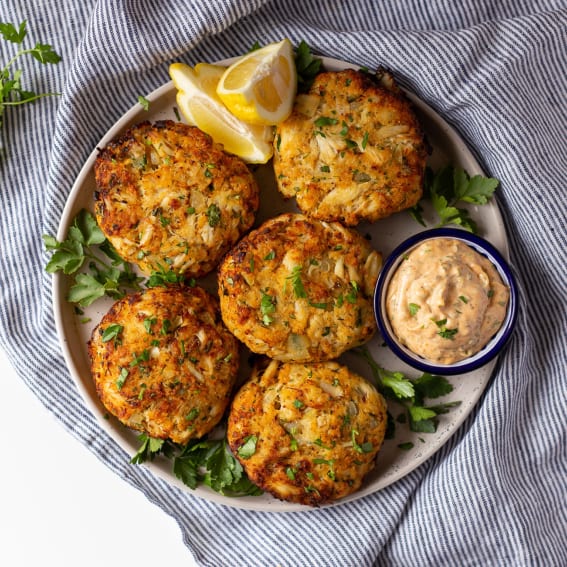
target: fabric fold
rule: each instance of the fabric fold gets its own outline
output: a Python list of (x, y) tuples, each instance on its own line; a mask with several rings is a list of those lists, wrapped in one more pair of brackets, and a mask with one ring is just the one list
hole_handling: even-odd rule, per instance
[[(373, 2), (369, 0), (335, 1), (193, 1), (103, 0), (76, 5), (72, 0), (48, 0), (39, 9), (24, 1), (0, 9), (0, 21), (29, 20), (37, 37), (46, 37), (63, 52), (63, 64), (47, 69), (34, 67), (34, 78), (64, 95), (7, 113), (3, 129), (4, 153), (0, 158), (1, 190), (0, 342), (21, 377), (62, 424), (109, 467), (177, 521), (185, 543), (202, 566), (337, 566), (406, 565), (561, 565), (565, 560), (567, 451), (565, 410), (567, 333), (563, 298), (566, 282), (565, 228), (567, 160), (565, 149), (567, 77), (567, 11), (562, 2), (469, 0), (453, 6), (441, 1)], [(487, 174), (502, 181), (497, 196), (509, 239), (511, 258), (523, 291), (518, 328), (475, 409), (455, 434), (433, 457), (396, 483), (360, 500), (329, 508), (283, 514), (247, 511), (213, 503), (169, 485), (142, 466), (129, 465), (129, 456), (100, 428), (84, 403), (63, 361), (52, 312), (52, 277), (43, 270), (48, 257), (42, 248), (41, 233), (55, 234), (67, 197), (81, 168), (104, 134), (137, 100), (167, 82), (170, 62), (213, 62), (246, 52), (257, 40), (261, 45), (284, 38), (307, 42), (315, 53), (373, 68), (383, 65), (456, 128)], [(61, 30), (59, 14), (66, 14), (66, 26)], [(29, 344), (42, 345), (42, 351), (27, 348)]]

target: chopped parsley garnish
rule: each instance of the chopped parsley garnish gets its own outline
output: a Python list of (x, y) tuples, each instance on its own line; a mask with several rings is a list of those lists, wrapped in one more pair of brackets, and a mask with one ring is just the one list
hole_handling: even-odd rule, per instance
[(346, 296), (346, 300), (350, 303), (352, 304), (356, 303), (357, 298), (359, 291), (359, 286), (357, 282), (355, 281), (351, 281), (350, 284), (350, 288)]
[(286, 282), (290, 281), (292, 285), (295, 297), (298, 298), (306, 298), (307, 296), (301, 277), (302, 270), (302, 266), (295, 266), (292, 271), (290, 275), (286, 277)]
[(458, 329), (447, 329), (446, 326), (447, 320), (446, 318), (442, 320), (434, 321), (437, 326), (439, 330), (437, 334), (443, 338), (454, 340), (454, 335), (458, 333)]
[(152, 271), (146, 283), (146, 287), (166, 287), (171, 284), (176, 284), (183, 283), (185, 278), (183, 274), (178, 273), (170, 269), (158, 264), (158, 269)]
[(192, 408), (185, 418), (186, 420), (191, 421), (195, 420), (198, 416), (200, 412), (199, 408)]
[(150, 103), (149, 100), (147, 98), (141, 95), (140, 94), (137, 98), (138, 103), (139, 103), (146, 112), (147, 110), (148, 112)]
[(408, 308), (410, 315), (415, 316), (421, 307), (420, 306), (420, 305), (413, 303), (409, 303)]
[(152, 327), (157, 322), (157, 318), (155, 317), (149, 317), (144, 319), (143, 324), (145, 329), (148, 334), (153, 334)]
[(221, 218), (221, 213), (220, 208), (215, 204), (211, 204), (208, 208), (206, 212), (207, 217), (209, 226), (213, 227), (217, 226), (220, 222)]
[(110, 324), (104, 331), (101, 338), (103, 342), (108, 342), (114, 339), (115, 344), (117, 344), (120, 335), (123, 329), (123, 326), (119, 324)]
[(454, 335), (458, 333), (458, 329), (448, 329), (444, 328), (444, 329), (439, 330), (438, 335), (446, 339), (454, 340)]
[(130, 367), (138, 366), (139, 365), (144, 362), (148, 361), (150, 357), (150, 352), (148, 349), (144, 349), (138, 356), (135, 352), (133, 355), (133, 359), (130, 363)]
[(334, 118), (329, 117), (321, 116), (314, 121), (315, 126), (319, 127), (319, 128), (327, 126), (336, 125), (338, 122), (338, 120)]
[(262, 296), (260, 306), (260, 311), (262, 315), (262, 321), (266, 326), (270, 325), (273, 321), (273, 319), (270, 315), (275, 312), (276, 306), (276, 298), (262, 291)]
[(118, 378), (116, 384), (117, 388), (120, 390), (123, 386), (130, 371), (126, 368), (121, 368), (121, 370)]
[(351, 435), (352, 445), (354, 450), (360, 453), (370, 453), (373, 449), (373, 445), (369, 442), (365, 442), (360, 446), (356, 440), (356, 436), (360, 433), (354, 429), (351, 429)]
[(246, 459), (250, 458), (254, 454), (256, 450), (256, 446), (258, 439), (256, 435), (251, 435), (246, 437), (243, 444), (238, 448), (237, 452), (240, 457)]

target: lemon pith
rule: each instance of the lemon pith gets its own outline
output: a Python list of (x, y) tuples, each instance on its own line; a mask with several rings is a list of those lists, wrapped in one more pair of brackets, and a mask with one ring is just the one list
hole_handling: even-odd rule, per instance
[(273, 151), (273, 131), (271, 127), (254, 125), (244, 122), (229, 111), (216, 93), (217, 84), (225, 71), (225, 67), (203, 63), (199, 63), (194, 67), (181, 63), (175, 63), (169, 66), (169, 74), (177, 90), (176, 101), (181, 113), (188, 123), (192, 124), (211, 136), (215, 141), (223, 145), (227, 152), (235, 154), (250, 163), (265, 163), (271, 158)]

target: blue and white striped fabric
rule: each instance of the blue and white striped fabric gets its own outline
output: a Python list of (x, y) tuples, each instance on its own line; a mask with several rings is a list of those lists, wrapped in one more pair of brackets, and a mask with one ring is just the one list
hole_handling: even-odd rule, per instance
[[(22, 379), (69, 430), (114, 470), (177, 520), (186, 543), (200, 565), (261, 566), (474, 565), (567, 565), (567, 333), (565, 301), (566, 279), (567, 147), (567, 9), (562, 0), (464, 0), (455, 3), (442, 0), (311, 0), (165, 0), (159, 3), (148, 0), (17, 0), (0, 4), (0, 21), (17, 23), (26, 18), (33, 38), (54, 45), (64, 58), (58, 66), (31, 66), (30, 89), (62, 92), (62, 96), (7, 111), (2, 133), (0, 245), (1, 343)], [(55, 234), (66, 199), (83, 162), (104, 133), (128, 109), (139, 94), (148, 93), (168, 80), (167, 67), (171, 61), (212, 61), (244, 52), (257, 40), (262, 44), (288, 37), (296, 44), (304, 38), (315, 52), (373, 68), (384, 63), (407, 86), (457, 128), (488, 174), (502, 180), (498, 197), (511, 242), (511, 257), (524, 292), (517, 331), (478, 407), (447, 445), (410, 475), (378, 493), (347, 505), (307, 513), (273, 514), (237, 510), (213, 504), (165, 484), (142, 467), (129, 466), (127, 456), (98, 426), (85, 406), (66, 369), (57, 340), (51, 308), (51, 277), (45, 273), (41, 233)], [(3, 41), (0, 50), (2, 66), (9, 58)]]

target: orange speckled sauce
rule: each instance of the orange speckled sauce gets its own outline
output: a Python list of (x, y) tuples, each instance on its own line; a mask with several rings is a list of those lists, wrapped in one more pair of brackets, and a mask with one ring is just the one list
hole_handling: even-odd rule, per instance
[(492, 262), (461, 241), (450, 238), (440, 238), (427, 241), (414, 248), (401, 263), (391, 280), (387, 289), (386, 309), (393, 331), (402, 343), (415, 353), (429, 360), (443, 364), (450, 364), (465, 359), (479, 352), (499, 329), (505, 317), (509, 296), (509, 289), (503, 282)]

